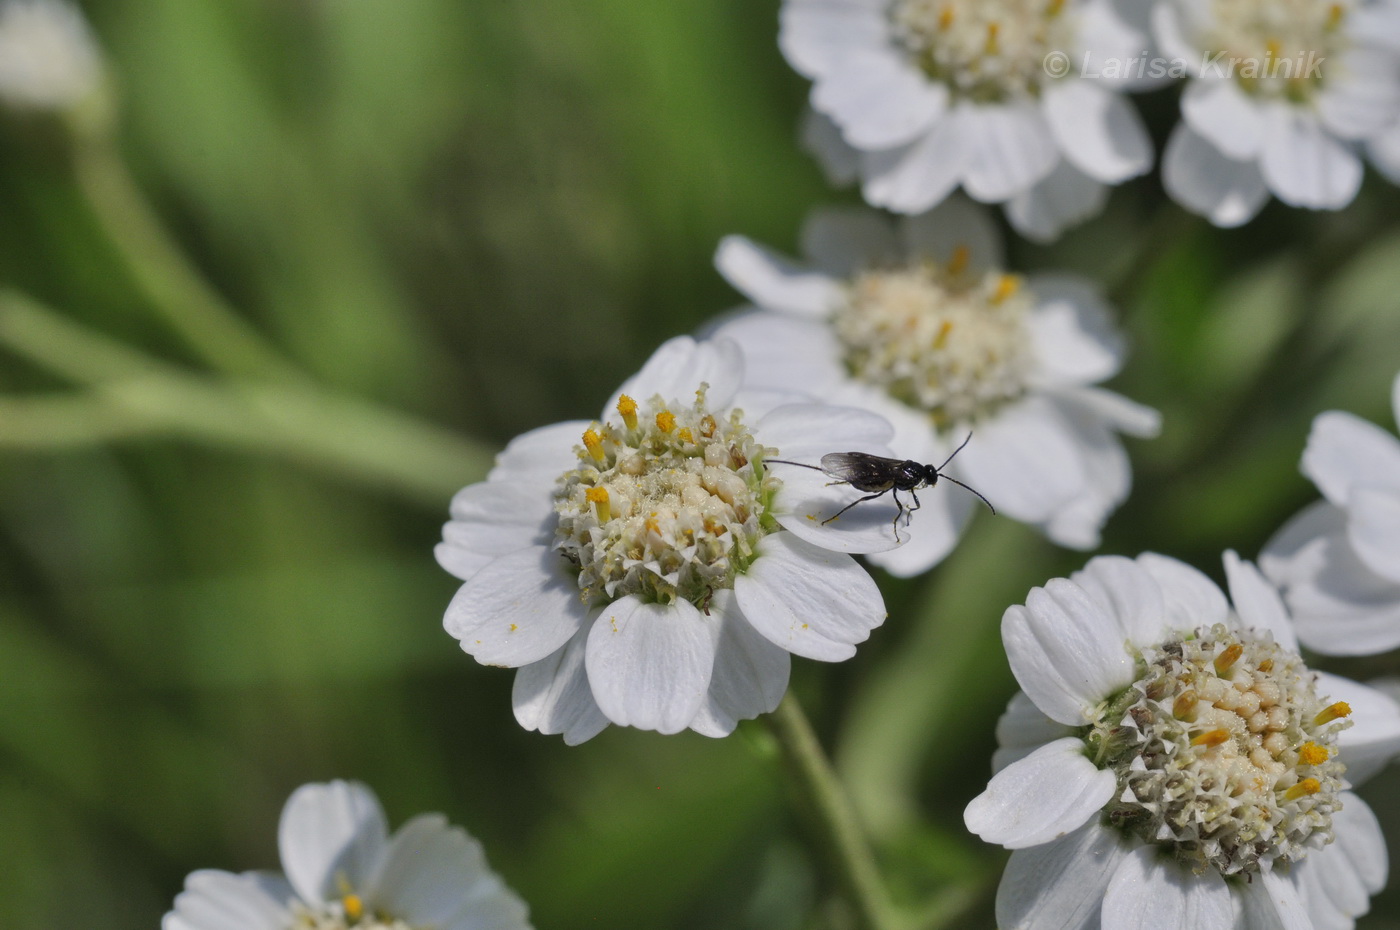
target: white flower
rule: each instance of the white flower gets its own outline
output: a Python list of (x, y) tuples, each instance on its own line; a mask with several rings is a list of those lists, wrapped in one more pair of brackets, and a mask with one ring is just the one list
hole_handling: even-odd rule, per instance
[(1291, 206), (1335, 210), (1352, 202), (1364, 174), (1359, 145), (1378, 138), (1400, 118), (1400, 8), (1386, 0), (1159, 0), (1152, 11), (1157, 41), (1164, 51), (1187, 63), (1192, 78), (1182, 96), (1182, 120), (1168, 142), (1163, 161), (1163, 181), (1168, 192), (1180, 204), (1222, 226), (1237, 226), (1251, 219), (1272, 194)]
[[(1038, 527), (1059, 544), (1088, 549), (1098, 545), (1100, 526), (1128, 493), (1132, 472), (1116, 431), (1149, 437), (1159, 429), (1157, 413), (1093, 385), (1117, 374), (1125, 351), (1106, 306), (1087, 281), (1060, 275), (1019, 276), (1003, 272), (999, 238), (984, 211), (956, 197), (930, 213), (893, 224), (873, 211), (814, 212), (803, 232), (804, 265), (795, 263), (740, 237), (729, 237), (720, 245), (716, 260), (720, 273), (761, 308), (720, 325), (716, 333), (738, 341), (748, 359), (749, 383), (762, 388), (801, 383), (825, 401), (869, 408), (894, 423), (896, 455), (937, 466), (972, 431), (972, 439), (947, 472), (984, 494), (1000, 513)], [(960, 488), (943, 482), (922, 493), (907, 544), (870, 560), (899, 575), (917, 574), (937, 563), (952, 549), (977, 500)]]
[(835, 486), (819, 470), (763, 464), (774, 456), (814, 462), (833, 450), (888, 454), (889, 424), (867, 411), (788, 401), (794, 394), (739, 392), (744, 372), (739, 348), (726, 340), (699, 344), (685, 336), (664, 344), (608, 404), (598, 421), (565, 422), (526, 433), (509, 444), (486, 481), (458, 492), (436, 557), (442, 566), (465, 582), (446, 612), (444, 626), (479, 663), (518, 668), (513, 699), (517, 720), (528, 729), (563, 734), (567, 744), (583, 742), (612, 722), (672, 734), (688, 727), (711, 737), (731, 733), (737, 722), (773, 710), (788, 686), (789, 653), (824, 661), (845, 660), (886, 615), (874, 580), (847, 554), (895, 546), (894, 508), (872, 501), (824, 523), (860, 494)]
[(80, 102), (97, 88), (102, 76), (102, 64), (95, 41), (80, 11), (66, 0), (0, 0), (0, 100), (18, 108), (63, 109)]
[[(1302, 510), (1268, 543), (1260, 559), (1261, 567), (1283, 590), (1303, 644), (1321, 653), (1336, 655), (1372, 654), (1400, 647), (1400, 441), (1377, 426), (1348, 413), (1333, 411), (1316, 417), (1302, 461), (1302, 470), (1317, 485), (1325, 499)], [(1396, 378), (1391, 399), (1400, 422), (1400, 379)]]
[(1225, 563), (1234, 609), (1210, 579), (1178, 561), (1154, 554), (1093, 558), (1082, 572), (1031, 590), (1025, 605), (1008, 608), (1001, 627), (1009, 662), (1021, 688), (998, 725), (999, 749), (990, 786), (965, 809), (966, 826), (985, 840), (1014, 849), (997, 894), (997, 920), (1002, 930), (1171, 928), (1175, 930), (1264, 930), (1350, 927), (1387, 880), (1386, 848), (1376, 817), (1348, 787), (1376, 772), (1400, 749), (1400, 706), (1377, 690), (1304, 666), (1282, 601), (1255, 568), (1227, 552)]
[(1147, 37), (1124, 12), (1129, 0), (784, 0), (779, 46), (794, 68), (814, 81), (810, 105), (819, 116), (807, 126), (806, 139), (836, 180), (861, 177), (865, 198), (873, 205), (913, 215), (934, 207), (959, 186), (980, 202), (1004, 204), (1011, 222), (1026, 236), (1044, 240), (1101, 209), (1106, 188), (1147, 172), (1152, 162), (1152, 145), (1136, 112), (1119, 93), (1125, 81), (1080, 75), (1101, 72), (1103, 63), (1143, 59)]
[(201, 870), (188, 875), (184, 889), (162, 921), (162, 930), (464, 930), (529, 930), (527, 907), (488, 867), (479, 843), (438, 814), (419, 815), (389, 837), (384, 813), (375, 795), (361, 783), (336, 782), (304, 785), (292, 794), (283, 810), (277, 839), (284, 873)]

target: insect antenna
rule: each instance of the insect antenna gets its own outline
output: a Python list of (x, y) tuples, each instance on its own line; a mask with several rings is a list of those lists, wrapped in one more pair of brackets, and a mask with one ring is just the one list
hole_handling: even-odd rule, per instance
[(977, 497), (988, 506), (993, 515), (997, 514), (995, 508), (985, 496), (973, 488), (953, 477), (946, 475), (939, 475), (944, 480), (949, 481), (962, 487)]
[(826, 469), (814, 465), (787, 460), (773, 459), (763, 459), (764, 466), (771, 463), (788, 464), (824, 472)]

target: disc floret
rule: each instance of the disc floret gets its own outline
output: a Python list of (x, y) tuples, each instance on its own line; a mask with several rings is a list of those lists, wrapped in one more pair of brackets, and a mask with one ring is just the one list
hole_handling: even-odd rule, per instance
[(294, 904), (292, 930), (415, 930), (402, 921), (368, 911), (360, 896), (347, 893), (342, 899), (314, 908), (300, 902)]
[(1233, 77), (1245, 92), (1265, 98), (1285, 98), (1300, 102), (1310, 99), (1320, 87), (1326, 70), (1339, 61), (1349, 42), (1345, 28), (1348, 5), (1331, 0), (1214, 0), (1212, 27), (1205, 36), (1205, 52), (1220, 64), (1211, 66)]

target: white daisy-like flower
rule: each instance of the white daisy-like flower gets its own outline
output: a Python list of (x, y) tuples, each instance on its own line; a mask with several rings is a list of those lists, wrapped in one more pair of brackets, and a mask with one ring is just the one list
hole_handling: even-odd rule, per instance
[(1237, 226), (1251, 219), (1272, 194), (1291, 206), (1323, 210), (1339, 210), (1354, 199), (1363, 176), (1362, 145), (1382, 137), (1400, 116), (1400, 8), (1390, 0), (1157, 0), (1152, 14), (1156, 39), (1163, 51), (1186, 64), (1191, 79), (1182, 96), (1182, 119), (1169, 140), (1163, 159), (1163, 183), (1174, 200), (1219, 226)]
[(80, 102), (97, 89), (102, 78), (102, 62), (95, 40), (80, 10), (66, 0), (0, 0), (0, 100), (17, 108), (51, 110), (68, 108)]
[(814, 81), (810, 104), (817, 115), (805, 138), (835, 179), (859, 175), (867, 202), (901, 213), (916, 214), (936, 206), (959, 186), (980, 202), (1003, 204), (1012, 223), (1026, 236), (1044, 240), (1101, 209), (1106, 188), (1148, 171), (1153, 148), (1137, 113), (1119, 92), (1127, 83), (1107, 76), (1104, 63), (1138, 61), (1146, 54), (1147, 37), (1127, 13), (1128, 0), (784, 0), (779, 45), (793, 68)]
[(518, 668), (513, 697), (516, 718), (525, 727), (581, 743), (611, 723), (670, 733), (689, 728), (711, 737), (731, 733), (738, 721), (774, 710), (787, 687), (791, 654), (829, 662), (848, 659), (886, 615), (872, 578), (847, 554), (896, 546), (893, 507), (874, 500), (831, 520), (859, 495), (810, 469), (763, 464), (774, 457), (816, 461), (833, 450), (889, 454), (890, 425), (869, 411), (791, 401), (793, 393), (740, 391), (745, 369), (738, 346), (723, 340), (701, 343), (682, 336), (663, 345), (593, 421), (566, 422), (528, 432), (509, 443), (487, 480), (458, 492), (437, 553), (438, 563), (465, 582), (447, 609), (444, 626), (482, 664)]
[(1096, 558), (1069, 579), (1054, 579), (1005, 612), (1001, 636), (1020, 688), (1000, 722), (992, 782), (965, 810), (966, 825), (985, 840), (1014, 850), (997, 894), (997, 920), (1002, 930), (1137, 930), (1265, 930), (1350, 927), (1387, 880), (1387, 851), (1376, 817), (1350, 787), (1383, 767), (1400, 748), (1400, 705), (1372, 688), (1304, 666), (1283, 602), (1257, 569), (1227, 552), (1225, 564), (1233, 606), (1210, 579), (1180, 562), (1158, 555)]
[[(895, 424), (892, 446), (898, 456), (937, 466), (972, 432), (972, 438), (946, 472), (983, 493), (1000, 513), (1036, 526), (1059, 544), (1085, 549), (1098, 545), (1101, 525), (1128, 493), (1132, 472), (1117, 432), (1152, 437), (1160, 427), (1157, 413), (1094, 385), (1117, 374), (1125, 353), (1108, 308), (1088, 281), (1064, 275), (1021, 276), (1004, 271), (999, 237), (984, 210), (956, 197), (928, 214), (893, 222), (873, 211), (818, 211), (809, 218), (802, 235), (805, 263), (796, 263), (738, 236), (720, 244), (715, 262), (723, 275), (759, 307), (720, 325), (715, 333), (738, 341), (749, 362), (749, 384), (769, 388), (798, 383), (826, 401), (871, 409)], [(920, 495), (907, 544), (870, 558), (897, 575), (916, 575), (940, 561), (954, 546), (977, 500), (961, 489), (941, 482)]]
[(203, 870), (192, 873), (162, 923), (162, 930), (530, 930), (527, 907), (488, 866), (479, 843), (439, 814), (418, 815), (390, 837), (383, 810), (372, 791), (360, 783), (335, 782), (304, 785), (293, 793), (283, 809), (277, 840), (284, 873)]
[[(1317, 652), (1335, 655), (1375, 654), (1400, 647), (1400, 440), (1383, 429), (1346, 412), (1332, 411), (1316, 417), (1302, 460), (1302, 470), (1316, 485), (1325, 498), (1299, 512), (1267, 545), (1260, 558), (1261, 569), (1282, 588), (1303, 643)], [(1400, 423), (1400, 379), (1396, 377), (1392, 398), (1395, 416)]]

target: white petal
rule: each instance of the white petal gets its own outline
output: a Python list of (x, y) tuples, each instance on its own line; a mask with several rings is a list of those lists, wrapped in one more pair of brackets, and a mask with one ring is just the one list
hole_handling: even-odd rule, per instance
[(982, 506), (978, 500), (963, 489), (945, 481), (934, 487), (917, 492), (922, 507), (912, 513), (909, 525), (901, 532), (906, 541), (897, 548), (867, 554), (867, 560), (897, 577), (906, 578), (921, 574), (942, 561), (953, 550), (975, 508)]
[(655, 351), (640, 372), (628, 379), (604, 406), (603, 419), (613, 414), (620, 396), (626, 394), (643, 403), (654, 395), (660, 395), (666, 402), (692, 403), (701, 382), (709, 384), (707, 399), (710, 409), (724, 409), (741, 386), (744, 372), (742, 354), (737, 346), (724, 340), (710, 340), (700, 343), (687, 335), (670, 339)]
[(840, 286), (828, 276), (804, 268), (776, 253), (741, 236), (727, 236), (721, 242), (715, 255), (715, 265), (728, 282), (755, 303), (767, 309), (807, 316), (824, 316), (843, 302), (843, 292)]
[(1068, 391), (1062, 390), (1056, 393), (1063, 399), (1071, 400), (1074, 406), (1085, 408), (1112, 429), (1139, 438), (1157, 438), (1161, 429), (1161, 414), (1154, 409), (1123, 397), (1111, 391), (1095, 387), (1081, 387)]
[(955, 108), (934, 124), (924, 136), (909, 145), (884, 151), (863, 153), (861, 160), (864, 196), (868, 203), (900, 213), (917, 214), (935, 207), (957, 186), (974, 155), (964, 130), (963, 108)]
[(343, 880), (353, 888), (365, 888), (387, 840), (387, 827), (383, 811), (371, 790), (358, 782), (335, 781), (324, 784), (306, 784), (297, 789), (285, 804), (280, 818), (278, 841), (281, 862), (289, 880), (302, 899), (311, 904), (340, 899)]
[(1347, 765), (1346, 778), (1354, 785), (1359, 785), (1381, 770), (1400, 753), (1400, 705), (1391, 697), (1376, 689), (1330, 673), (1314, 670), (1317, 680), (1316, 689), (1319, 697), (1332, 702), (1342, 701), (1350, 705), (1352, 726), (1338, 733), (1339, 758)]
[(451, 600), (444, 617), (444, 628), (481, 664), (516, 667), (539, 661), (559, 649), (578, 630), (589, 610), (581, 599), (576, 576), (560, 553), (547, 547), (531, 547), (502, 556), (476, 572)]
[(1226, 227), (1240, 226), (1252, 219), (1268, 199), (1270, 191), (1256, 162), (1230, 159), (1183, 122), (1176, 127), (1169, 139), (1163, 156), (1162, 179), (1166, 191), (1180, 205), (1193, 212), (1206, 217), (1216, 226)]
[(506, 480), (515, 483), (549, 484), (553, 479), (578, 464), (573, 448), (580, 444), (583, 433), (590, 425), (589, 421), (566, 421), (531, 430), (514, 438), (497, 457), (495, 465), (488, 476), (488, 482)]
[(1394, 492), (1357, 488), (1351, 494), (1350, 518), (1348, 538), (1361, 560), (1376, 574), (1400, 585), (1400, 495)]
[(947, 264), (959, 251), (966, 251), (966, 267), (975, 270), (989, 270), (1004, 267), (1005, 260), (1000, 233), (987, 209), (961, 196), (952, 196), (931, 211), (904, 219), (899, 229), (905, 253), (912, 260), (927, 260)]
[(1166, 607), (1162, 591), (1153, 576), (1136, 561), (1120, 556), (1099, 556), (1090, 560), (1084, 569), (1071, 575), (1070, 579), (1100, 601), (1116, 621), (1126, 641), (1138, 646), (1161, 643), (1171, 628), (1167, 621)]
[(856, 50), (876, 47), (889, 41), (887, 24), (874, 6), (868, 4), (833, 2), (791, 2), (783, 4), (780, 15), (779, 48), (795, 70), (809, 78), (826, 74), (847, 55)]
[(870, 631), (883, 623), (886, 616), (883, 600), (871, 576), (849, 556), (821, 549), (787, 532), (765, 536), (758, 545), (758, 555), (746, 573), (737, 576), (734, 589), (740, 610), (754, 628), (767, 639), (791, 653), (821, 661), (841, 661), (855, 655), (855, 644), (866, 641)]
[(1251, 930), (1315, 930), (1295, 879), (1284, 874), (1281, 868), (1250, 876), (1252, 881), (1236, 883), (1233, 891), (1239, 896), (1244, 920), (1243, 925)]
[(594, 697), (603, 713), (615, 724), (671, 734), (685, 729), (703, 705), (713, 669), (718, 628), (717, 618), (707, 617), (684, 599), (671, 605), (645, 604), (631, 595), (607, 606), (593, 625), (586, 646), (586, 666)]
[(733, 731), (739, 720), (751, 719), (774, 710), (787, 690), (791, 664), (790, 653), (761, 636), (739, 610), (733, 591), (716, 591), (706, 608), (720, 619), (721, 629), (707, 701), (690, 725), (692, 729), (710, 736), (723, 736)]
[(893, 427), (886, 419), (871, 411), (850, 407), (821, 404), (790, 404), (776, 408), (754, 424), (754, 436), (765, 445), (777, 447), (781, 456), (840, 451), (869, 451), (882, 454), (893, 435)]
[(1199, 876), (1193, 875), (1166, 857), (1155, 846), (1142, 846), (1126, 855), (1111, 879), (1104, 898), (1101, 930), (1232, 930), (1234, 916), (1229, 889), (1217, 871), (1208, 870)]
[(1302, 472), (1312, 480), (1327, 499), (1338, 506), (1347, 506), (1352, 488), (1363, 487), (1391, 490), (1400, 494), (1400, 441), (1381, 428), (1350, 413), (1333, 411), (1324, 413), (1315, 418), (1302, 459)]
[(1007, 864), (996, 896), (996, 922), (1000, 930), (1094, 930), (1098, 929), (1103, 896), (1114, 872), (1128, 851), (1118, 833), (1092, 820), (1071, 834), (1050, 843), (1013, 852)]
[(1097, 598), (1066, 579), (1051, 579), (1044, 588), (1033, 588), (1024, 607), (1015, 604), (1003, 613), (1002, 638), (1011, 668), (1019, 685), (1042, 711), (1054, 720), (1069, 725), (1079, 725), (1093, 720), (1100, 702), (1133, 681), (1133, 659), (1125, 648), (1121, 626)]
[(567, 745), (577, 745), (590, 739), (607, 727), (609, 721), (598, 707), (589, 684), (585, 664), (586, 645), (589, 631), (599, 614), (595, 613), (563, 647), (544, 659), (521, 667), (515, 676), (512, 694), (513, 710), (518, 723), (524, 728), (546, 734), (562, 734)]
[(1353, 201), (1361, 183), (1362, 165), (1359, 157), (1351, 148), (1328, 133), (1314, 114), (1278, 103), (1267, 111), (1260, 167), (1269, 187), (1278, 198), (1289, 205), (1314, 209), (1339, 209)]
[(931, 82), (917, 66), (891, 47), (855, 50), (834, 63), (828, 73), (818, 78), (812, 90), (811, 102), (814, 109), (827, 115), (840, 127), (847, 142), (861, 150), (884, 149), (909, 143), (932, 126), (947, 108), (948, 92), (945, 85)]
[(234, 874), (215, 870), (201, 870), (190, 874), (185, 881), (185, 890), (176, 897), (172, 910), (164, 916), (161, 926), (162, 930), (284, 930), (292, 921), (288, 904), (294, 896), (291, 886), (281, 877), (257, 873)]
[(1117, 780), (1112, 772), (1098, 769), (1085, 755), (1086, 747), (1079, 738), (1067, 737), (1045, 745), (995, 775), (984, 792), (970, 802), (964, 812), (966, 827), (985, 841), (1013, 849), (1022, 849), (1054, 841), (1080, 828), (1113, 798)]
[(1224, 565), (1231, 599), (1244, 627), (1272, 633), (1275, 642), (1285, 649), (1296, 653), (1298, 645), (1291, 619), (1277, 590), (1253, 564), (1242, 560), (1232, 549), (1224, 554)]
[(1345, 511), (1326, 501), (1318, 501), (1302, 510), (1287, 522), (1266, 544), (1259, 557), (1260, 569), (1274, 582), (1285, 589), (1294, 584), (1314, 577), (1323, 569), (1326, 537), (1340, 537), (1345, 533), (1347, 516)]
[(1085, 476), (1085, 483), (1080, 493), (1057, 508), (1050, 518), (1037, 525), (1048, 538), (1062, 546), (1087, 550), (1096, 548), (1100, 545), (1102, 525), (1129, 494), (1132, 479), (1131, 464), (1119, 437), (1091, 413), (1064, 398), (1060, 399), (1075, 428), (1080, 460)]
[(1018, 691), (1010, 700), (1005, 711), (998, 720), (996, 730), (998, 749), (992, 759), (992, 770), (994, 774), (1049, 743), (1073, 735), (1072, 729), (1047, 717), (1024, 692)]
[(1162, 53), (1168, 59), (1180, 59), (1190, 67), (1193, 74), (1198, 70), (1201, 57), (1200, 51), (1192, 35), (1194, 31), (1188, 23), (1184, 21), (1181, 8), (1176, 4), (1168, 2), (1153, 2), (1150, 17), (1154, 40)]
[(1189, 82), (1183, 93), (1181, 103), (1182, 114), (1186, 124), (1226, 156), (1237, 161), (1251, 161), (1260, 155), (1264, 128), (1263, 114), (1256, 103), (1244, 94), (1236, 79), (1204, 79)]
[(1027, 284), (1038, 301), (1027, 321), (1037, 368), (1032, 375), (1033, 382), (1040, 385), (1076, 384), (1087, 385), (1108, 379), (1119, 371), (1126, 352), (1123, 338), (1114, 324), (1112, 312), (1097, 285), (1086, 279), (1064, 274), (1032, 275)]
[[(1388, 853), (1381, 827), (1376, 816), (1369, 806), (1356, 794), (1347, 791), (1341, 795), (1342, 810), (1333, 815), (1335, 839), (1331, 849), (1342, 854), (1346, 861), (1345, 867), (1359, 878), (1364, 889), (1371, 894), (1379, 894), (1385, 887), (1388, 876)], [(1329, 867), (1323, 871), (1331, 874), (1334, 870)]]
[(1086, 479), (1074, 424), (1050, 397), (1034, 395), (1002, 409), (994, 418), (978, 426), (972, 440), (958, 458), (959, 469), (969, 483), (987, 497), (998, 511), (1023, 522), (1038, 523), (1053, 517), (1055, 511), (1084, 491)]
[(1326, 66), (1332, 70), (1317, 99), (1317, 109), (1322, 122), (1329, 131), (1342, 139), (1363, 140), (1377, 136), (1393, 126), (1400, 113), (1400, 66), (1393, 52), (1373, 48), (1353, 47)]
[(848, 278), (873, 266), (893, 263), (902, 256), (894, 227), (885, 215), (866, 208), (822, 208), (811, 211), (804, 222), (801, 234), (802, 254), (813, 264), (827, 274), (839, 278)]
[(1053, 241), (1066, 229), (1100, 213), (1107, 201), (1108, 188), (1081, 171), (1067, 160), (1061, 160), (1050, 174), (1030, 189), (1017, 195), (1005, 204), (1006, 216), (1014, 228), (1026, 238), (1041, 243)]
[[(1153, 553), (1144, 553), (1137, 557), (1138, 564), (1154, 578), (1161, 589), (1168, 628), (1182, 632), (1226, 622), (1229, 612), (1229, 603), (1219, 588), (1208, 576), (1191, 566), (1172, 558)], [(1142, 642), (1134, 645), (1148, 645), (1152, 643)]]
[(848, 144), (841, 135), (839, 127), (825, 115), (813, 110), (808, 106), (801, 120), (799, 141), (801, 148), (816, 159), (829, 183), (838, 188), (843, 188), (854, 183), (859, 178), (861, 153)]
[(454, 519), (443, 527), (443, 542), (434, 549), (440, 565), (460, 579), (467, 580), (478, 570), (501, 555), (534, 545), (546, 545), (552, 540), (552, 524), (557, 521), (554, 513), (552, 495), (529, 482), (517, 483), (504, 478), (468, 486), (454, 496), (451, 509)]
[(970, 196), (982, 202), (1001, 203), (1028, 190), (1051, 173), (1059, 160), (1059, 152), (1049, 125), (1040, 109), (1030, 102), (990, 105), (968, 105), (959, 108), (963, 115), (960, 121), (969, 155), (963, 174), (963, 184)]
[(480, 844), (460, 828), (451, 826), (441, 814), (425, 814), (410, 820), (394, 835), (384, 856), (370, 901), (375, 908), (415, 926), (444, 926), (483, 891), (508, 900), (516, 914), (515, 926), (525, 926), (526, 908), (512, 893), (501, 887), (489, 870)]
[(1094, 80), (1061, 80), (1049, 87), (1043, 97), (1044, 111), (1057, 144), (1065, 157), (1088, 176), (1106, 184), (1116, 184), (1145, 173), (1150, 169), (1153, 155), (1151, 141), (1139, 116), (1126, 99)]

